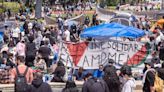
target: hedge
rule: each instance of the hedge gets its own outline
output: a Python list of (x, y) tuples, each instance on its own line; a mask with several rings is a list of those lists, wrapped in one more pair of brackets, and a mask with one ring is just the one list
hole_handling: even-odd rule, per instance
[[(4, 2), (3, 5), (5, 9), (11, 9), (12, 12), (17, 13), (18, 12), (20, 7), (19, 3), (15, 2)], [(0, 9), (0, 13), (2, 13), (3, 9)], [(0, 6), (2, 6), (2, 2), (0, 2)]]

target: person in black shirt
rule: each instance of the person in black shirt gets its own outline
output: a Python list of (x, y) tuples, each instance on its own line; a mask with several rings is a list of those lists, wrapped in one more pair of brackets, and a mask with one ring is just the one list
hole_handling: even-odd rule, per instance
[(29, 41), (26, 45), (26, 64), (29, 68), (30, 67), (34, 66), (34, 61), (36, 54), (36, 46), (34, 42), (33, 43), (34, 37), (33, 36), (29, 36), (28, 40), (29, 38)]
[(63, 92), (80, 92), (76, 86), (75, 82), (73, 81), (67, 81), (66, 84), (65, 88), (61, 91)]
[(143, 79), (144, 86), (143, 87), (143, 92), (155, 92), (154, 84), (155, 80), (155, 69), (152, 68), (154, 68), (154, 64), (150, 61), (148, 62), (146, 62), (145, 65), (147, 69), (144, 74)]
[(111, 69), (115, 72), (117, 71), (115, 65), (114, 67), (114, 62), (116, 62), (112, 59), (109, 59), (108, 61), (108, 65), (105, 66), (103, 70), (105, 75), (108, 75), (108, 71), (109, 73)]
[(7, 62), (6, 65), (12, 67), (10, 68), (14, 68), (16, 66), (14, 62), (13, 63), (14, 59), (13, 61), (13, 55), (14, 54), (10, 53), (8, 54), (9, 58), (7, 58)]
[(158, 76), (162, 79), (164, 80), (164, 61), (162, 64), (162, 67), (158, 69)]
[(38, 52), (40, 53), (38, 54), (41, 54), (47, 65), (47, 67), (50, 67), (50, 62), (49, 57), (51, 53), (51, 50), (49, 46), (48, 47), (49, 43), (49, 40), (48, 39), (44, 41), (44, 45), (40, 47)]
[(57, 64), (57, 66), (54, 72), (53, 71), (54, 76), (51, 82), (64, 82), (63, 78), (66, 72), (65, 67), (62, 61), (59, 61)]
[(31, 84), (30, 91), (28, 92), (52, 92), (52, 90), (49, 84), (44, 82), (43, 83), (42, 77), (43, 79), (43, 74), (39, 72), (36, 72), (34, 75), (34, 80), (32, 82), (32, 86)]
[(97, 17), (96, 19), (97, 15), (95, 12), (94, 15), (92, 17), (92, 24), (95, 25), (96, 25)]

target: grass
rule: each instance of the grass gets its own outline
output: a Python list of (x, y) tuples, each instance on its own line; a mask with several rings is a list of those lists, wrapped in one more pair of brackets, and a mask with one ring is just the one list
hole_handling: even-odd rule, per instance
[(93, 14), (87, 14), (85, 15), (90, 17), (89, 18), (91, 21), (92, 19)]
[[(88, 16), (91, 21), (92, 19), (93, 14), (92, 14), (89, 13), (85, 15)], [(56, 15), (54, 14), (51, 15), (52, 18), (56, 19)], [(60, 15), (63, 17), (64, 17), (67, 15), (65, 14)], [(77, 16), (73, 15), (73, 18)]]
[(115, 10), (116, 8), (116, 6), (108, 6), (107, 8), (111, 10)]
[(4, 10), (0, 8), (0, 13), (4, 12), (2, 11)]
[[(6, 10), (7, 9), (11, 9), (12, 12), (17, 13), (18, 12), (20, 7), (18, 3), (16, 2), (4, 2), (3, 4)], [(2, 13), (3, 9), (0, 9), (0, 13)], [(2, 2), (0, 2), (0, 6), (2, 6)]]

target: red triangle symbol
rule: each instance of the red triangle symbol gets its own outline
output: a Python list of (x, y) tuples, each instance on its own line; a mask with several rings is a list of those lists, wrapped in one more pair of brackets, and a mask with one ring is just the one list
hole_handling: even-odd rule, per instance
[(146, 58), (147, 52), (148, 51), (145, 45), (143, 46), (142, 47), (138, 52), (137, 52), (128, 60), (127, 65), (134, 66), (139, 64), (143, 62), (142, 61)]
[(72, 58), (75, 65), (76, 67), (79, 62), (85, 51), (88, 46), (88, 42), (81, 42), (83, 43), (71, 44), (73, 43), (68, 43), (67, 46), (69, 53)]

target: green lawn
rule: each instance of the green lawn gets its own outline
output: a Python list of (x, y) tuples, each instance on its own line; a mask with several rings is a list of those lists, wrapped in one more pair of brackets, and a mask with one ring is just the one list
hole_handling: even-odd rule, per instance
[(87, 17), (88, 15), (91, 21), (92, 19), (93, 14), (86, 14)]
[(107, 8), (110, 10), (115, 10), (116, 8), (116, 6), (108, 6)]
[[(87, 17), (88, 15), (91, 21), (92, 19), (93, 14), (86, 14)], [(51, 17), (56, 19), (56, 15), (52, 14)], [(62, 14), (62, 17), (65, 17), (66, 15), (67, 14)], [(72, 16), (75, 17), (75, 15)]]

